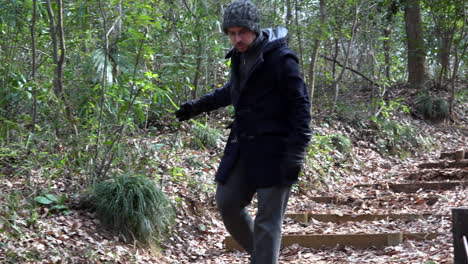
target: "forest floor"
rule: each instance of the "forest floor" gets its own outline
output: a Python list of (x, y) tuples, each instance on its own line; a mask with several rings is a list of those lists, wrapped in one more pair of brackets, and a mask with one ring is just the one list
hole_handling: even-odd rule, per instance
[[(285, 220), (283, 234), (366, 234), (403, 232), (412, 233), (439, 232), (437, 239), (422, 241), (405, 240), (402, 244), (381, 248), (355, 249), (351, 247), (338, 246), (330, 249), (311, 249), (295, 245), (283, 248), (281, 252), (280, 263), (453, 263), (453, 255), (451, 220), (451, 209), (468, 205), (468, 192), (461, 188), (443, 191), (434, 191), (420, 190), (415, 193), (397, 193), (390, 190), (369, 188), (357, 188), (353, 185), (371, 183), (403, 183), (428, 180), (435, 181), (461, 180), (467, 176), (467, 168), (442, 170), (436, 169), (419, 169), (418, 164), (430, 162), (440, 162), (440, 152), (460, 150), (467, 147), (468, 137), (467, 133), (446, 125), (432, 126), (421, 122), (419, 126), (423, 134), (432, 135), (437, 143), (430, 151), (417, 153), (413, 156), (404, 159), (382, 156), (368, 147), (366, 142), (360, 142), (352, 150), (353, 161), (344, 166), (347, 170), (338, 172), (336, 178), (329, 178), (317, 188), (301, 190), (301, 186), (295, 188), (289, 202), (287, 213), (296, 213), (305, 212), (309, 213), (342, 215), (377, 214), (430, 214), (434, 216), (413, 221), (401, 220), (387, 220), (335, 223), (321, 222), (313, 220), (305, 224), (289, 219)], [(238, 251), (230, 252), (225, 250), (223, 239), (227, 234), (215, 210), (212, 196), (203, 204), (194, 204), (195, 210), (203, 210), (205, 217), (198, 219), (187, 216), (179, 218), (180, 234), (172, 239), (178, 242), (167, 245), (164, 258), (169, 263), (248, 263), (248, 255), (244, 252)], [(314, 202), (309, 198), (318, 196), (337, 197), (339, 202), (335, 204)], [(255, 209), (253, 205), (249, 211), (255, 215)], [(315, 172), (306, 170), (305, 175)]]
[[(0, 263), (180, 263), (221, 264), (248, 263), (248, 255), (241, 251), (227, 251), (223, 242), (227, 233), (215, 208), (213, 177), (222, 151), (223, 143), (210, 150), (195, 148), (183, 143), (191, 140), (190, 125), (184, 124), (177, 130), (162, 127), (155, 133), (148, 136), (141, 148), (159, 146), (158, 153), (151, 157), (157, 161), (157, 166), (148, 169), (148, 175), (156, 176), (165, 193), (176, 203), (178, 210), (174, 233), (158, 248), (143, 248), (101, 228), (92, 211), (77, 208), (73, 205), (79, 193), (70, 193), (77, 189), (77, 181), (70, 176), (56, 178), (44, 177), (47, 172), (44, 167), (24, 172), (12, 166), (16, 161), (0, 160), (2, 179), (0, 183)], [(405, 239), (401, 244), (380, 248), (359, 249), (343, 246), (325, 249), (310, 249), (294, 244), (281, 250), (280, 263), (453, 263), (451, 220), (451, 209), (468, 205), (468, 192), (462, 188), (443, 191), (420, 190), (414, 193), (399, 193), (383, 188), (355, 188), (355, 184), (400, 183), (419, 181), (442, 181), (466, 178), (466, 168), (443, 170), (418, 168), (419, 164), (439, 160), (440, 153), (459, 150), (467, 147), (468, 129), (466, 122), (430, 124), (404, 115), (402, 122), (410, 123), (417, 128), (418, 135), (427, 139), (427, 147), (400, 156), (382, 155), (367, 138), (354, 139), (351, 152), (344, 154), (331, 150), (325, 154), (318, 152), (308, 157), (300, 183), (293, 188), (288, 207), (288, 213), (311, 213), (343, 215), (348, 214), (431, 214), (432, 216), (414, 220), (388, 220), (331, 223), (312, 220), (305, 224), (286, 217), (283, 229), (283, 234), (348, 234), (410, 232), (435, 232), (439, 234), (435, 240), (418, 241)], [(68, 193), (70, 201), (64, 204), (65, 208), (54, 211), (49, 207), (30, 203), (45, 188), (52, 194)], [(355, 130), (339, 121), (314, 123), (314, 132), (321, 135), (342, 134), (353, 135)], [(310, 197), (333, 196), (340, 202), (334, 203), (315, 203)], [(249, 209), (255, 215), (255, 200)]]

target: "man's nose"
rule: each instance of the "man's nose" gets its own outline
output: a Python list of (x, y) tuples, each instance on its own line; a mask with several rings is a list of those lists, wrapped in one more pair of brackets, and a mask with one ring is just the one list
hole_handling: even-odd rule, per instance
[(235, 33), (234, 38), (235, 43), (236, 43), (240, 42), (241, 38), (240, 34), (236, 34)]

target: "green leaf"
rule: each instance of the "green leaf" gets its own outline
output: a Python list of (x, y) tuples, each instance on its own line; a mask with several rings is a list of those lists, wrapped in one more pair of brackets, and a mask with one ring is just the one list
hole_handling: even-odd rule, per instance
[(39, 197), (35, 197), (34, 200), (39, 203), (45, 205), (49, 205), (53, 203), (54, 201), (51, 200), (43, 196), (37, 196)]
[(51, 194), (45, 194), (45, 197), (53, 202), (57, 202), (58, 200), (59, 199), (55, 196)]
[(59, 203), (59, 204), (63, 205), (67, 199), (67, 196), (64, 192), (61, 196)]
[(66, 210), (69, 208), (65, 205), (60, 204), (56, 205), (55, 205), (51, 207), (51, 210), (58, 210), (58, 211), (62, 210)]

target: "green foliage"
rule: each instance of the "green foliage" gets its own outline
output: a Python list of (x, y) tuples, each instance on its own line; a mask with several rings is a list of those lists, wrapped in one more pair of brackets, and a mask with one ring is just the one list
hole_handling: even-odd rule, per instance
[(92, 191), (92, 200), (95, 205), (97, 216), (103, 225), (131, 240), (135, 240), (147, 244), (161, 241), (170, 231), (174, 223), (175, 215), (174, 209), (168, 199), (154, 181), (149, 179), (144, 176), (119, 175), (111, 179), (98, 183), (94, 187)]
[(64, 192), (59, 199), (55, 195), (51, 194), (46, 194), (42, 196), (38, 196), (33, 199), (38, 203), (42, 205), (49, 206), (52, 211), (56, 211), (65, 213), (69, 213), (69, 210), (67, 204), (66, 206), (67, 196)]
[(368, 115), (368, 109), (361, 105), (358, 105), (354, 104), (354, 105), (337, 102), (336, 113), (336, 118), (340, 121), (349, 124), (354, 127), (362, 127), (362, 123), (366, 118), (367, 113)]
[(350, 154), (352, 150), (352, 143), (350, 139), (350, 138), (345, 135), (341, 134), (335, 134), (337, 135), (332, 135), (331, 140), (332, 143), (335, 148), (340, 152), (346, 154)]
[(447, 119), (449, 116), (449, 109), (448, 105), (447, 100), (439, 97), (434, 97), (427, 93), (422, 93), (418, 95), (416, 102), (416, 112), (426, 119), (430, 120), (434, 120), (434, 121)]
[(326, 153), (334, 151), (338, 151), (344, 154), (349, 154), (352, 149), (352, 145), (351, 141), (349, 137), (343, 134), (333, 134), (329, 135), (315, 135), (313, 141), (314, 142), (311, 154), (313, 154), (316, 152), (321, 152)]
[[(314, 181), (325, 182), (328, 178), (336, 179), (340, 176), (336, 168), (341, 166), (341, 163), (346, 162), (347, 159), (352, 150), (352, 143), (349, 137), (343, 134), (332, 134), (330, 135), (314, 135), (311, 144), (308, 149), (308, 158), (306, 164), (308, 166), (315, 172), (315, 175), (310, 175), (306, 181), (305, 185), (313, 184)], [(311, 177), (315, 177), (312, 180)]]
[(193, 120), (193, 124), (191, 128), (191, 131), (193, 135), (193, 141), (192, 146), (195, 147), (202, 149), (213, 149), (219, 146), (219, 144), (221, 140), (221, 132), (218, 130)]
[(401, 102), (404, 99), (399, 99), (392, 101), (378, 101), (377, 106), (378, 104), (379, 109), (376, 114), (370, 117), (369, 124), (367, 125), (369, 134), (365, 136), (370, 136), (369, 140), (374, 143), (378, 151), (382, 154), (403, 156), (430, 145), (430, 140), (421, 135), (414, 126), (399, 121), (394, 117), (398, 114), (402, 112), (406, 114), (410, 112), (409, 108)]
[(372, 121), (376, 133), (372, 139), (379, 152), (383, 154), (404, 156), (409, 153), (413, 153), (419, 149), (425, 148), (430, 145), (430, 139), (426, 138), (419, 134), (415, 127), (391, 119), (381, 118), (373, 118)]
[(384, 100), (379, 100), (378, 99), (377, 104), (380, 109), (379, 110), (375, 116), (371, 117), (373, 119), (377, 118), (378, 114), (379, 114), (384, 118), (389, 118), (395, 114), (396, 112), (401, 111), (404, 113), (408, 113), (410, 112), (409, 108), (405, 105), (400, 102), (404, 100), (401, 98), (398, 99), (389, 101), (388, 102)]

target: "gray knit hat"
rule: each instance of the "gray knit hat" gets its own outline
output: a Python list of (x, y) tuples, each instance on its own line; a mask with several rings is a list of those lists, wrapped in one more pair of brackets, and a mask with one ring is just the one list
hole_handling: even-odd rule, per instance
[(222, 27), (224, 32), (227, 33), (227, 29), (231, 27), (244, 27), (249, 29), (259, 34), (260, 32), (260, 16), (257, 7), (251, 2), (247, 0), (241, 0), (233, 2), (224, 10)]

